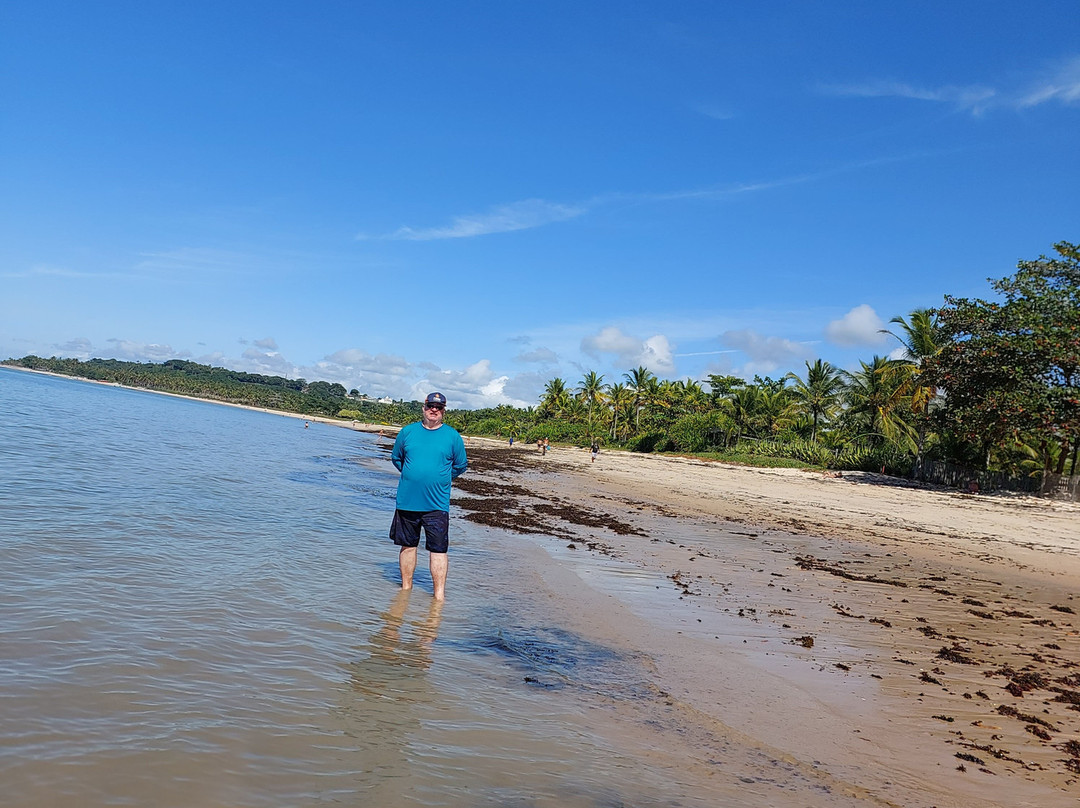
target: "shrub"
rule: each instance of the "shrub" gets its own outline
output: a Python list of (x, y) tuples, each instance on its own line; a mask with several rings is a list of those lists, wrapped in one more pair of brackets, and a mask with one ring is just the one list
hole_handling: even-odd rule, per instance
[(663, 446), (668, 440), (664, 432), (649, 432), (633, 436), (627, 441), (626, 448), (630, 451), (646, 453), (663, 450)]

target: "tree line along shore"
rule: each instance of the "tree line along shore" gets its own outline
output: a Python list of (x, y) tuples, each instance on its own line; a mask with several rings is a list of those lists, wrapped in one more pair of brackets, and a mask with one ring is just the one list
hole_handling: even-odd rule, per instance
[[(464, 434), (580, 446), (598, 445), (640, 452), (672, 452), (756, 465), (871, 471), (920, 478), (934, 462), (1035, 482), (1034, 491), (1049, 478), (1076, 474), (1080, 443), (1080, 246), (1060, 241), (1053, 256), (1019, 262), (1014, 275), (991, 282), (997, 301), (948, 297), (938, 308), (921, 308), (893, 318), (885, 332), (896, 339), (897, 350), (888, 356), (875, 355), (850, 372), (822, 360), (806, 361), (805, 371), (778, 378), (710, 374), (705, 380), (666, 380), (640, 365), (611, 380), (590, 370), (575, 384), (557, 377), (548, 381), (537, 406), (448, 410), (446, 421)], [(6, 360), (8, 365), (266, 409), (390, 425), (402, 425), (420, 418), (420, 402), (374, 400), (340, 384), (247, 373), (180, 360), (144, 364), (110, 359), (81, 360), (32, 356)]]

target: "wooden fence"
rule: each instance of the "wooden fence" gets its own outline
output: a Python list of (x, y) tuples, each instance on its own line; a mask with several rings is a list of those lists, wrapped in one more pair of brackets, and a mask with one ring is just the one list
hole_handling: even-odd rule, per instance
[(915, 465), (912, 476), (918, 480), (966, 490), (986, 491), (1007, 490), (1035, 494), (1055, 499), (1070, 501), (1080, 501), (1080, 475), (1071, 476), (1054, 474), (1039, 476), (1016, 476), (998, 472), (979, 471), (940, 461), (923, 461)]

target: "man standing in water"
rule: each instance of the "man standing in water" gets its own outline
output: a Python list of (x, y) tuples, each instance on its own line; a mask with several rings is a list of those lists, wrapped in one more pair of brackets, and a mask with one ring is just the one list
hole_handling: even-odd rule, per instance
[(411, 590), (421, 530), (423, 526), (435, 598), (443, 601), (448, 567), (448, 514), (450, 502), (451, 480), (466, 471), (467, 461), (463, 440), (457, 431), (443, 423), (446, 400), (442, 393), (428, 394), (423, 406), (422, 421), (407, 425), (398, 433), (391, 455), (392, 462), (401, 473), (396, 500), (396, 510), (390, 530), (390, 538), (400, 547), (399, 562), (403, 590)]

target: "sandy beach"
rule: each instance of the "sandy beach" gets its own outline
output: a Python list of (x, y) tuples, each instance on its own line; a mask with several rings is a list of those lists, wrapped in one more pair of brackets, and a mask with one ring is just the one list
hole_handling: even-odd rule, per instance
[(569, 569), (588, 570), (588, 556), (663, 575), (670, 605), (655, 609), (644, 630), (637, 622), (630, 637), (618, 610), (606, 611), (602, 588), (581, 587), (582, 574), (565, 576), (562, 596), (577, 600), (596, 634), (643, 649), (653, 657), (660, 686), (696, 741), (699, 765), (722, 758), (723, 738), (736, 738), (829, 781), (832, 788), (883, 805), (1072, 806), (1080, 792), (1080, 599), (1080, 506), (1012, 495), (976, 495), (912, 486), (878, 475), (747, 468), (687, 459), (605, 452), (592, 464), (587, 450), (556, 448), (543, 458), (533, 447), (470, 440), (471, 470), (456, 482), (455, 502), (470, 521), (532, 535)]

